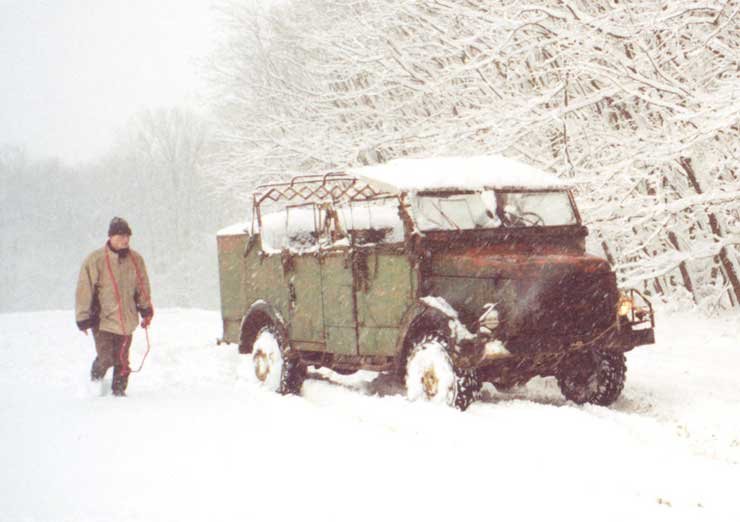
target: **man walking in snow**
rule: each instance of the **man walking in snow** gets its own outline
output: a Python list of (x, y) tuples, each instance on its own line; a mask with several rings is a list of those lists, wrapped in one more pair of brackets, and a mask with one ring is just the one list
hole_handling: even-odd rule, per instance
[(138, 314), (142, 317), (141, 327), (148, 328), (153, 316), (149, 280), (142, 256), (129, 248), (131, 229), (123, 218), (114, 217), (110, 223), (106, 245), (91, 253), (85, 260), (80, 271), (76, 293), (76, 320), (78, 328), (87, 335), (92, 329), (97, 355), (91, 368), (91, 380), (101, 381), (110, 367), (114, 367), (112, 390), (114, 395), (125, 396), (129, 372), (129, 349), (132, 339), (132, 334), (138, 323)]

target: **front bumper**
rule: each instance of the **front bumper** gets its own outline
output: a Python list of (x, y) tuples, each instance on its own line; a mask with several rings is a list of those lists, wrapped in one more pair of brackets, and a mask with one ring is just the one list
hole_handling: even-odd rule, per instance
[(478, 367), (487, 365), (497, 361), (514, 357), (529, 357), (549, 354), (553, 356), (576, 350), (596, 348), (616, 351), (627, 352), (638, 346), (651, 344), (655, 342), (654, 330), (649, 323), (633, 323), (616, 321), (608, 329), (588, 335), (575, 335), (559, 336), (538, 334), (534, 335), (522, 335), (499, 341), (488, 337), (478, 337), (459, 344), (456, 348), (464, 367)]
[(637, 346), (655, 343), (654, 329), (655, 325), (654, 312), (651, 303), (645, 296), (635, 289), (627, 289), (624, 295), (628, 297), (632, 304), (629, 313), (624, 316), (617, 316), (617, 339), (613, 344), (618, 347), (621, 347), (623, 351), (628, 351)]
[(563, 358), (572, 352), (595, 349), (623, 352), (628, 352), (637, 346), (651, 344), (655, 341), (653, 328), (634, 329), (621, 327), (618, 331), (615, 324), (607, 330), (592, 336), (522, 336), (501, 342), (482, 339), (471, 340), (456, 347), (456, 363), (465, 368), (477, 369), (492, 368), (512, 368), (528, 372), (532, 375), (553, 375)]
[(559, 357), (568, 352), (585, 349), (601, 349), (626, 352), (638, 346), (655, 343), (654, 326), (654, 314), (651, 303), (636, 290), (626, 290), (627, 294), (635, 305), (631, 309), (629, 314), (615, 315), (610, 326), (589, 332), (570, 335), (556, 335), (539, 332), (524, 333), (508, 337), (496, 338), (495, 331), (488, 335), (481, 335), (481, 330), (478, 335), (458, 343), (456, 347), (459, 362), (466, 367), (481, 367), (497, 361), (519, 357), (530, 358), (534, 356)]
[[(624, 351), (629, 351), (637, 346), (655, 343), (654, 329), (650, 328), (634, 329), (623, 325), (619, 329), (615, 323), (613, 326), (602, 332), (595, 332), (590, 335), (556, 336), (538, 335), (525, 335), (503, 340), (503, 344), (511, 355), (533, 355), (539, 353), (555, 353), (590, 347)], [(485, 341), (479, 341), (473, 350), (480, 355), (481, 362), (502, 358), (500, 354), (494, 354), (492, 358), (486, 355), (491, 350), (485, 351)]]
[(609, 343), (606, 343), (608, 348), (616, 349), (620, 349), (623, 351), (627, 351), (631, 350), (637, 346), (651, 344), (655, 344), (655, 337), (653, 328), (634, 329), (630, 328), (622, 328), (611, 338)]

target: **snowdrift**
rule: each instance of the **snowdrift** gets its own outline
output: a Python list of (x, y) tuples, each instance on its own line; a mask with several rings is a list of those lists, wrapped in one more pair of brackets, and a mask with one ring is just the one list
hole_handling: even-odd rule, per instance
[[(740, 520), (740, 504), (736, 501), (740, 472), (740, 380), (740, 317), (704, 321), (687, 315), (658, 315), (658, 345), (628, 354), (629, 373), (624, 393), (613, 407), (577, 406), (562, 399), (554, 380), (540, 379), (504, 395), (488, 386), (466, 413), (439, 406), (406, 402), (394, 383), (369, 372), (343, 377), (327, 371), (311, 372), (300, 397), (271, 394), (256, 388), (247, 356), (239, 356), (235, 346), (215, 346), (221, 324), (215, 311), (159, 310), (150, 332), (154, 346), (141, 374), (132, 376), (127, 399), (91, 394), (86, 380), (94, 351), (92, 340), (75, 330), (72, 311), (0, 315), (2, 371), (0, 378), (0, 460), (4, 467), (0, 482), (0, 519), (11, 521), (296, 520), (458, 520), (471, 519), (564, 520)], [(132, 348), (132, 365), (137, 366), (146, 344), (140, 330)]]

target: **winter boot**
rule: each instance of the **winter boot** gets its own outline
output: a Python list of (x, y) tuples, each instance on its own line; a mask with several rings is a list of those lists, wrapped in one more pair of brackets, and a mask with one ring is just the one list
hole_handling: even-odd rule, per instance
[(91, 369), (90, 376), (92, 381), (99, 381), (103, 379), (106, 373), (108, 368), (101, 364), (99, 358), (96, 358), (93, 363)]
[(114, 396), (126, 396), (126, 391), (128, 380), (128, 375), (122, 375), (118, 374), (114, 376), (112, 387), (112, 391)]

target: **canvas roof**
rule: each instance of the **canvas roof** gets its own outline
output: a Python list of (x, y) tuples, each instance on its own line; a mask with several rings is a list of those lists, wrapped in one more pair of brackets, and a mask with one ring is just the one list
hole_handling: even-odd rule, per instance
[(486, 156), (456, 157), (439, 157), (419, 159), (399, 159), (383, 164), (351, 169), (347, 173), (383, 190), (394, 193), (430, 190), (480, 190), (485, 188), (542, 190), (569, 188), (569, 184), (553, 175), (544, 172), (521, 162), (498, 156)]

